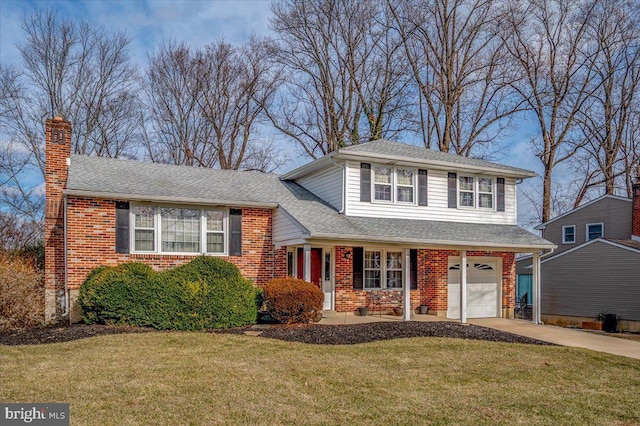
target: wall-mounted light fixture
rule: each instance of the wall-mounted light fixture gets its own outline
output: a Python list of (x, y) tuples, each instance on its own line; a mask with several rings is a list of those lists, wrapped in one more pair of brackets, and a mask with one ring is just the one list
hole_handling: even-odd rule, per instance
[(348, 251), (344, 253), (344, 258), (347, 259), (351, 259), (352, 255), (352, 253)]

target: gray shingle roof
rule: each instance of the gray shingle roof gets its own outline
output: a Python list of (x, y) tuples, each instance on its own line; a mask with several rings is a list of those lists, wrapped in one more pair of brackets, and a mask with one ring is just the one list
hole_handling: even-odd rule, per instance
[(387, 157), (399, 157), (414, 160), (422, 160), (428, 162), (438, 162), (456, 165), (475, 167), (481, 169), (486, 169), (501, 170), (518, 174), (525, 176), (535, 176), (534, 172), (524, 169), (491, 162), (438, 151), (398, 142), (383, 139), (339, 149), (339, 153), (344, 154), (348, 153), (359, 154), (372, 154), (381, 155)]
[(281, 180), (276, 174), (219, 170), (72, 155), (66, 190), (71, 193), (124, 199), (247, 206), (258, 205), (282, 208), (300, 223), (311, 238), (342, 240), (388, 242), (399, 242), (403, 241), (427, 244), (546, 248), (554, 245), (514, 225), (496, 225), (402, 219), (389, 219), (345, 216), (295, 182)]

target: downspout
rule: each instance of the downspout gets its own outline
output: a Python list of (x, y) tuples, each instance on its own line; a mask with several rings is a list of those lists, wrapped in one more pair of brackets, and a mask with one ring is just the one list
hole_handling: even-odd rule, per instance
[(339, 212), (341, 214), (345, 214), (346, 206), (346, 193), (347, 195), (346, 184), (347, 172), (346, 167), (344, 164), (340, 164), (334, 161), (333, 157), (329, 157), (330, 162), (335, 165), (342, 168), (343, 170), (343, 175), (341, 192), (342, 194), (341, 208)]
[(68, 281), (68, 249), (67, 226), (67, 196), (63, 194), (63, 223), (64, 257), (64, 291), (65, 303), (63, 316), (67, 316), (69, 323), (71, 325), (69, 296)]

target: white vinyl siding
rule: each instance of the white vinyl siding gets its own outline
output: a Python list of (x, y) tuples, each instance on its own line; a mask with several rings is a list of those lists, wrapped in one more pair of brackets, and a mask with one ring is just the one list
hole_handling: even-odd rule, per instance
[(279, 246), (287, 245), (292, 243), (297, 244), (302, 243), (303, 233), (297, 223), (291, 220), (289, 216), (281, 211), (281, 207), (275, 210), (273, 217), (273, 240), (276, 245)]
[[(360, 202), (360, 162), (351, 161), (347, 162), (347, 191), (346, 210), (350, 216), (395, 218), (481, 223), (506, 224), (516, 224), (516, 185), (515, 178), (505, 178), (505, 212), (495, 211), (495, 198), (494, 202), (494, 209), (478, 209), (466, 208), (454, 209), (448, 208), (448, 187), (447, 172), (452, 170), (440, 170), (430, 167), (428, 178), (428, 206), (419, 206), (415, 204), (374, 202)], [(496, 179), (492, 177), (493, 181), (494, 198)], [(402, 168), (401, 164), (395, 168)], [(463, 172), (458, 175), (465, 175)]]
[(331, 205), (338, 210), (342, 209), (343, 168), (335, 165), (330, 166), (330, 167), (320, 170), (309, 175), (296, 180), (297, 183), (312, 193)]

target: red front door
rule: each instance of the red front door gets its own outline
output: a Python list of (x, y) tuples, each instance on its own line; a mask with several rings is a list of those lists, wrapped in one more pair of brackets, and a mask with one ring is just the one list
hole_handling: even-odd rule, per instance
[[(319, 287), (321, 287), (322, 271), (322, 249), (318, 248), (311, 248), (311, 282), (315, 284)], [(303, 248), (298, 248), (297, 253), (297, 278), (304, 279), (304, 253)]]

